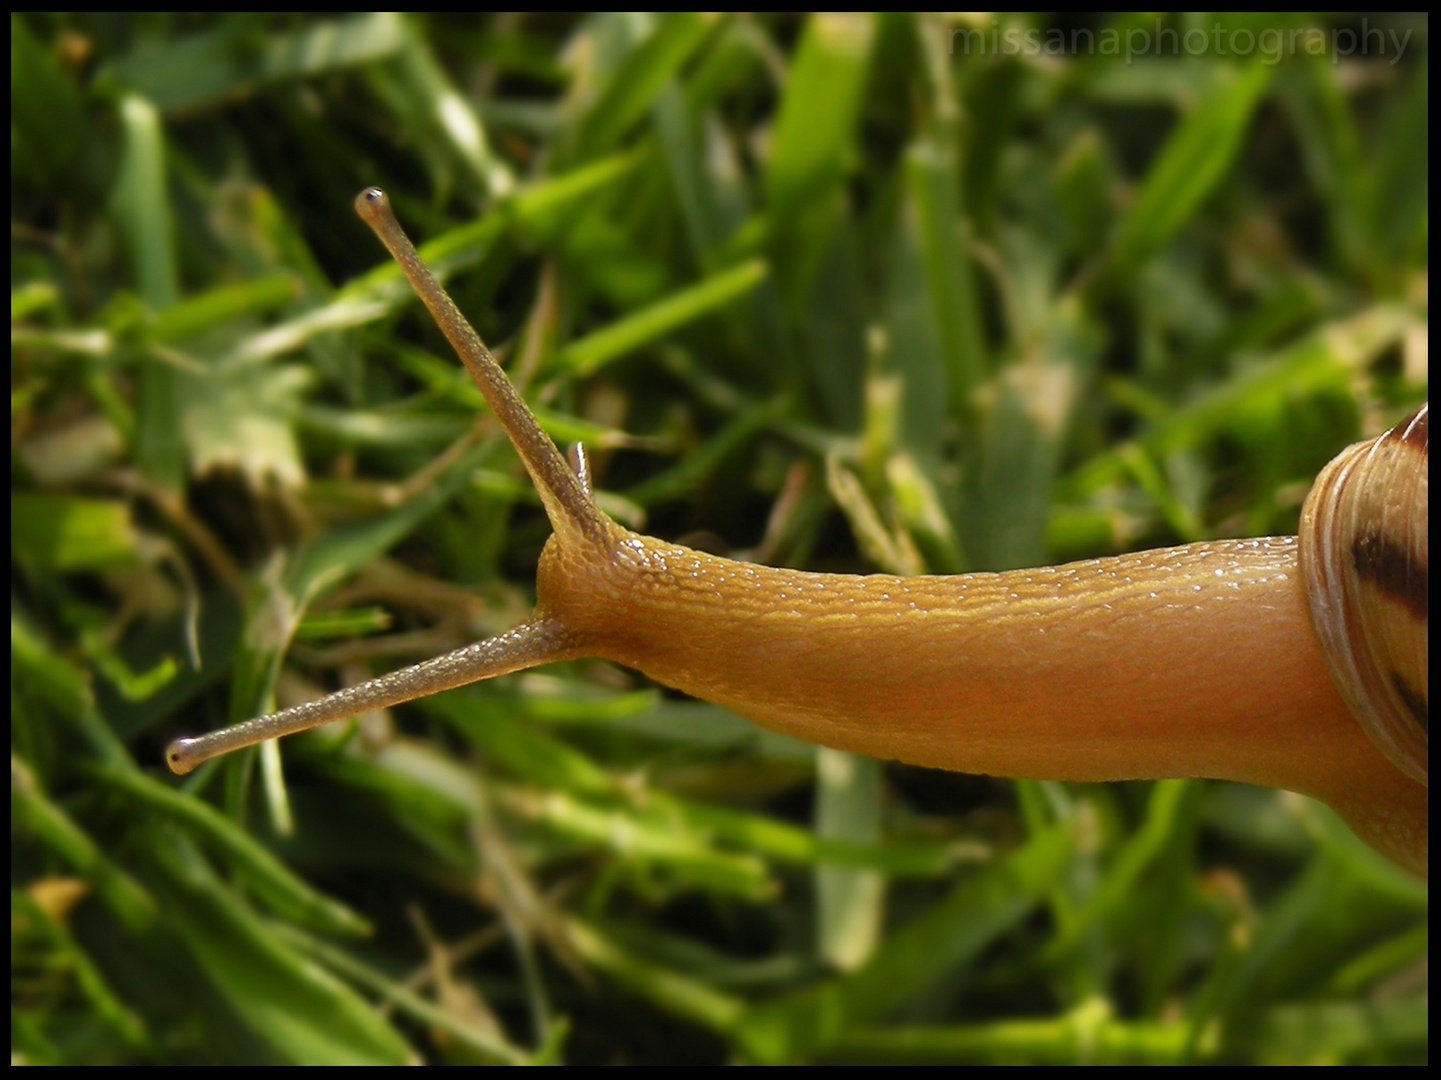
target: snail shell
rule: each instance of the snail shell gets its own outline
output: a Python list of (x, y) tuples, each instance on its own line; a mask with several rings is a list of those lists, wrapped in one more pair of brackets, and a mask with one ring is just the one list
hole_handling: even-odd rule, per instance
[(1424, 405), (1378, 439), (1348, 447), (1320, 473), (1302, 511), (1300, 552), (1312, 623), (1337, 689), (1374, 744), (1404, 773), (1424, 784), (1428, 784), (1429, 648), (1428, 405)]

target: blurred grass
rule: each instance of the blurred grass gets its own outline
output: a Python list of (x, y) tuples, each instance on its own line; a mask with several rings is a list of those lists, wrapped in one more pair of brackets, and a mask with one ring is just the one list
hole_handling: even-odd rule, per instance
[[(38, 1063), (401, 1062), (1423, 1062), (1427, 1055), (1427, 891), (1353, 840), (1326, 809), (1287, 794), (1222, 784), (1012, 785), (821, 753), (597, 663), (513, 676), (217, 763), (178, 783), (161, 768), (162, 744), (450, 648), (523, 619), (546, 526), (509, 450), (477, 415), (476, 395), (349, 205), (359, 187), (378, 183), (559, 438), (587, 439), (606, 506), (631, 524), (768, 563), (847, 571), (1003, 569), (1201, 537), (1292, 531), (1310, 477), (1346, 442), (1378, 431), (1427, 394), (1428, 24), (1424, 16), (982, 16), (975, 23), (914, 15), (12, 16), (12, 1060)], [(1156, 57), (1157, 28), (1209, 46)]]

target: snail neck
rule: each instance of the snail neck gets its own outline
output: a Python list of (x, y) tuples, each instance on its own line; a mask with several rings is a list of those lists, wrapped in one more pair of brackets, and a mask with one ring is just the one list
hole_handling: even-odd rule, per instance
[(1195, 545), (1034, 570), (942, 577), (842, 576), (775, 569), (719, 558), (617, 529), (601, 571), (570, 578), (567, 615), (599, 653), (668, 685), (721, 704), (764, 725), (808, 741), (907, 763), (1007, 777), (1093, 781), (1179, 777), (1223, 778), (1299, 791), (1328, 801), (1354, 820), (1375, 817), (1372, 794), (1406, 781), (1370, 746), (1333, 687), (1309, 625), (1298, 576), (1295, 539), (1276, 538)]

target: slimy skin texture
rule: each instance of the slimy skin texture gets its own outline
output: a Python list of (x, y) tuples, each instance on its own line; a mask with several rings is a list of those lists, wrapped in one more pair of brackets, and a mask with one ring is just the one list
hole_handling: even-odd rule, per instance
[(1400, 774), (1368, 740), (1334, 687), (1308, 620), (1293, 537), (1192, 545), (1032, 570), (939, 577), (848, 576), (779, 570), (717, 558), (616, 528), (607, 557), (590, 566), (548, 547), (540, 569), (538, 615), (570, 628), (583, 655), (599, 655), (805, 741), (912, 764), (1006, 777), (1094, 781), (1174, 777), (1222, 778), (1294, 790), (1329, 802), (1371, 844), (1424, 877), (1426, 873), (1428, 788)]
[(475, 335), (411, 249), (378, 189), (359, 195), (356, 208), (396, 257), (466, 364), (530, 471), (556, 531), (540, 558), (533, 619), (505, 634), (294, 708), (196, 739), (177, 740), (166, 752), (172, 770), (185, 773), (216, 753), (544, 662), (601, 656), (806, 741), (906, 763), (998, 776), (1091, 781), (1201, 776), (1296, 790), (1328, 802), (1372, 845), (1422, 877), (1427, 874), (1428, 822), (1424, 727), (1419, 761), (1398, 769), (1376, 746), (1343, 700), (1313, 630), (1296, 538), (1269, 538), (1198, 544), (1030, 570), (942, 577), (828, 575), (769, 568), (706, 555), (625, 530), (604, 515)]

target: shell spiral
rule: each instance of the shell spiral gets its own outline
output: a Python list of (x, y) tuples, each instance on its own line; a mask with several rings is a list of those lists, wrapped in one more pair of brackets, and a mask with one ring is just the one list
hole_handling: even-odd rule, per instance
[(1424, 405), (1376, 440), (1351, 446), (1335, 458), (1318, 477), (1302, 511), (1300, 553), (1312, 623), (1338, 690), (1372, 741), (1395, 766), (1425, 785), (1428, 781), (1429, 670), (1429, 538), (1428, 405)]

